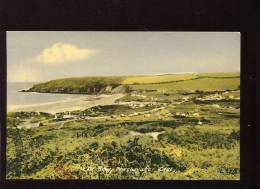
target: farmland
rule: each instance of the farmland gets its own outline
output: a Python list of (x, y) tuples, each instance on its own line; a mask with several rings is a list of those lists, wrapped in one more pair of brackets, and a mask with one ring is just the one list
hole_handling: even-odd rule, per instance
[(59, 112), (55, 114), (44, 112), (8, 112), (7, 121), (7, 179), (130, 179), (145, 180), (149, 179), (162, 180), (202, 180), (236, 180), (240, 179), (240, 80), (239, 73), (187, 73), (185, 74), (171, 74), (148, 76), (127, 76), (71, 78), (54, 80), (36, 85), (27, 91), (54, 93), (74, 93), (99, 95), (104, 93), (112, 95), (116, 93), (123, 93), (124, 95), (111, 104), (93, 106), (84, 110), (78, 110)]

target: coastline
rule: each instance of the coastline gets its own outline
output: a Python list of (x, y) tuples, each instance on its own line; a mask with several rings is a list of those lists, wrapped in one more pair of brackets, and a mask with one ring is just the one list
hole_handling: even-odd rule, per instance
[(43, 112), (55, 114), (55, 113), (69, 111), (81, 110), (85, 110), (85, 109), (100, 105), (107, 105), (114, 104), (115, 100), (116, 100), (124, 96), (125, 94), (120, 93), (118, 94), (104, 95), (104, 94), (91, 98), (83, 96), (78, 97), (80, 98), (69, 99), (61, 101), (51, 102), (39, 104), (21, 105), (9, 106), (8, 108), (8, 112), (17, 112), (21, 111), (28, 112)]

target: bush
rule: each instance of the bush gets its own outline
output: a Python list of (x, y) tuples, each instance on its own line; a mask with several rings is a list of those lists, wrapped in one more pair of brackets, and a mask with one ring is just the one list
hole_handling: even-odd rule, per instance
[(239, 130), (237, 131), (233, 130), (231, 134), (230, 133), (230, 138), (236, 140), (240, 140), (240, 131)]
[(224, 148), (229, 149), (233, 147), (236, 142), (236, 141), (232, 139), (229, 135), (225, 134), (219, 133), (201, 132), (194, 128), (190, 128), (190, 129), (185, 130), (184, 133), (179, 133), (175, 131), (173, 131), (167, 136), (168, 138), (168, 142), (174, 144), (189, 148), (193, 148), (195, 144), (197, 147), (201, 148)]
[(159, 127), (141, 127), (134, 130), (141, 133), (158, 132), (164, 131), (164, 129)]
[(178, 160), (175, 160), (163, 153), (155, 149), (152, 149), (146, 146), (144, 146), (138, 143), (139, 138), (134, 138), (133, 140), (129, 140), (126, 145), (119, 145), (115, 142), (114, 141), (109, 144), (106, 144), (102, 147), (100, 157), (104, 163), (105, 162), (109, 167), (113, 167), (136, 168), (141, 168), (150, 167), (156, 170), (158, 168), (162, 166), (166, 167), (170, 167), (178, 171), (182, 171), (186, 169), (187, 165), (183, 162)]

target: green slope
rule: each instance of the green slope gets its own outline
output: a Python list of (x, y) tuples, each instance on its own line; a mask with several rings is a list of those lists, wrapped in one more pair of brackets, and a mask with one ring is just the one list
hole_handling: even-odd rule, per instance
[(219, 90), (234, 89), (238, 88), (240, 82), (240, 78), (239, 73), (203, 73), (199, 74), (193, 73), (185, 74), (170, 74), (160, 75), (138, 76), (118, 76), (96, 77), (88, 77), (68, 78), (53, 80), (43, 83), (37, 84), (27, 91), (34, 92), (61, 93), (82, 93), (87, 94), (100, 93), (105, 91), (108, 86), (111, 88), (109, 92), (110, 92), (115, 88), (119, 86), (126, 86), (133, 90), (164, 90), (168, 91), (183, 90)]

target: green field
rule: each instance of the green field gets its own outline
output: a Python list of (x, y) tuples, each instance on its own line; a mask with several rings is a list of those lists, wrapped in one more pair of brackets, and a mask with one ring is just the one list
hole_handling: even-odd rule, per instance
[(165, 83), (152, 84), (142, 85), (131, 85), (131, 87), (135, 90), (159, 90), (167, 92), (169, 91), (169, 92), (181, 90), (201, 90), (206, 91), (227, 90), (233, 90), (238, 88), (239, 84), (239, 78), (225, 78), (221, 79), (217, 78), (198, 78), (200, 79), (190, 80), (186, 80), (181, 82)]
[[(73, 88), (73, 89), (93, 87), (101, 88), (110, 85), (115, 87), (124, 85), (129, 88), (124, 97), (119, 99), (113, 104), (93, 107), (82, 111), (74, 111), (68, 113), (75, 117), (69, 118), (64, 117), (68, 112), (60, 112), (60, 118), (56, 119), (53, 114), (30, 112), (9, 112), (7, 118), (7, 179), (130, 179), (145, 180), (149, 179), (164, 180), (240, 180), (240, 80), (239, 73), (203, 73), (201, 74), (174, 74), (150, 76), (137, 76), (77, 78), (60, 79), (36, 85), (35, 89)], [(30, 124), (39, 123), (39, 127), (29, 128), (18, 127), (26, 123)]]
[(170, 82), (186, 80), (197, 78), (198, 77), (194, 74), (165, 74), (165, 75), (147, 76), (139, 76), (125, 77), (123, 81), (120, 83), (125, 84), (144, 84), (159, 83)]
[(205, 91), (214, 90), (233, 90), (239, 87), (240, 78), (239, 73), (200, 73), (202, 74), (194, 73), (190, 73), (188, 74), (171, 74), (147, 76), (119, 76), (111, 77), (113, 76), (101, 77), (89, 77), (69, 78), (53, 80), (43, 83), (36, 84), (31, 88), (26, 91), (33, 92), (62, 93), (69, 93), (92, 94), (103, 93), (107, 87), (111, 87), (111, 91), (106, 92), (113, 92), (113, 90), (122, 85), (126, 91), (131, 90), (149, 90), (168, 91), (170, 92), (180, 90), (201, 90)]

